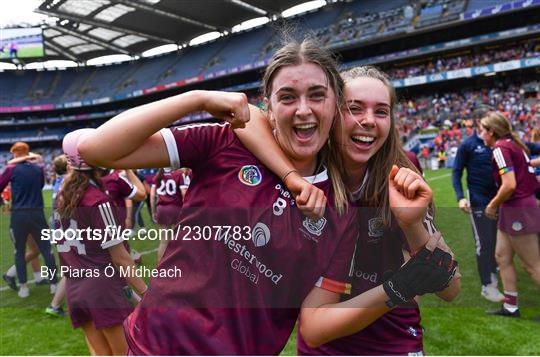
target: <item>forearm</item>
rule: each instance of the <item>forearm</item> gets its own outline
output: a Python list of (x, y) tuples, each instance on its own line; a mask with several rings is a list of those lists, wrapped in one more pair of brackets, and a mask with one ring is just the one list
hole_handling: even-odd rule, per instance
[(305, 342), (311, 347), (317, 347), (332, 340), (353, 334), (367, 327), (380, 317), (390, 310), (384, 303), (389, 299), (381, 285), (351, 299), (340, 303), (323, 305), (319, 307), (309, 307), (309, 303), (303, 306), (300, 316), (300, 332)]
[(152, 187), (150, 195), (150, 205), (152, 214), (154, 214), (156, 209), (156, 191), (155, 187)]
[(412, 252), (416, 252), (425, 245), (428, 241), (430, 237), (429, 233), (423, 223), (424, 222), (419, 222), (412, 225), (404, 226), (400, 227), (405, 235), (408, 245)]
[(458, 269), (455, 276), (454, 277), (450, 282), (448, 287), (442, 291), (434, 293), (437, 295), (437, 296), (443, 300), (448, 301), (453, 301), (459, 294), (461, 290), (461, 275), (459, 272), (459, 267)]
[(78, 145), (78, 149), (82, 157), (90, 164), (100, 166), (110, 167), (136, 150), (149, 138), (161, 129), (170, 125), (180, 118), (192, 112), (200, 111), (202, 103), (200, 91), (191, 91), (131, 109), (119, 114), (102, 125), (91, 135)]
[(121, 266), (123, 271), (129, 272), (129, 274), (126, 274), (125, 278), (127, 282), (135, 291), (138, 294), (145, 293), (147, 286), (143, 279), (139, 277), (135, 276), (134, 271), (135, 273), (137, 267), (130, 255), (125, 248), (122, 243), (121, 243), (116, 246), (110, 248), (110, 252), (112, 260), (114, 264), (119, 270)]
[(465, 197), (464, 194), (462, 183), (462, 179), (463, 169), (458, 168), (454, 168), (452, 172), (452, 181), (453, 187), (456, 197), (458, 201), (463, 198)]
[(279, 177), (283, 177), (288, 172), (295, 169), (294, 167), (277, 143), (272, 133), (272, 129), (265, 115), (262, 110), (254, 106), (250, 105), (250, 119), (245, 128), (233, 130), (244, 146), (268, 168)]
[(488, 205), (489, 207), (498, 208), (499, 206), (510, 198), (515, 190), (515, 189), (503, 183), (497, 192), (495, 196)]

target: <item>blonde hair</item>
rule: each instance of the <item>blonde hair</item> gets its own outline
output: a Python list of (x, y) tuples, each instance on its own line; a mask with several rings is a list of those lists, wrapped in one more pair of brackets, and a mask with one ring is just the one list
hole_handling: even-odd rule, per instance
[[(390, 129), (388, 137), (382, 146), (369, 160), (367, 164), (367, 171), (369, 171), (369, 178), (366, 183), (361, 200), (363, 205), (377, 209), (377, 215), (382, 218), (384, 226), (390, 226), (392, 214), (389, 203), (389, 174), (393, 165), (401, 167), (406, 167), (418, 173), (420, 172), (408, 158), (401, 145), (401, 141), (399, 135), (395, 122), (394, 111), (397, 98), (395, 89), (389, 77), (384, 72), (373, 66), (359, 66), (343, 72), (341, 75), (344, 80), (345, 84), (359, 78), (370, 78), (379, 80), (387, 87), (390, 97)], [(434, 214), (434, 208), (431, 203), (429, 208), (430, 214)]]
[[(314, 40), (309, 37), (300, 42), (291, 40), (275, 52), (270, 61), (264, 73), (262, 87), (262, 92), (265, 98), (269, 99), (271, 95), (273, 81), (279, 70), (285, 67), (294, 66), (304, 63), (312, 63), (318, 66), (325, 74), (329, 85), (334, 92), (336, 100), (335, 114), (339, 117), (343, 96), (343, 91), (344, 83), (337, 68), (337, 64), (331, 52), (325, 49)], [(334, 192), (334, 204), (340, 215), (346, 210), (348, 203), (347, 192), (343, 180), (344, 169), (339, 158), (341, 154), (332, 145), (330, 137), (326, 144), (319, 153), (319, 164), (326, 166), (329, 172)], [(331, 134), (334, 130), (334, 124), (332, 124)]]
[(514, 141), (528, 154), (530, 154), (528, 147), (523, 143), (517, 134), (512, 131), (511, 125), (504, 115), (498, 112), (491, 112), (481, 119), (481, 124), (485, 130), (492, 130), (494, 135), (497, 140), (506, 136), (511, 136)]

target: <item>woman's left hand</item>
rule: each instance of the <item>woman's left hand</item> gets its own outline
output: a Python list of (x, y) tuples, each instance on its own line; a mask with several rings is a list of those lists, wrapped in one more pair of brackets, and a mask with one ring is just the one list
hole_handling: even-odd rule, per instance
[(400, 168), (394, 164), (391, 170), (389, 177), (389, 201), (392, 212), (402, 227), (416, 224), (423, 221), (426, 210), (432, 199), (433, 194), (431, 189), (421, 176), (412, 170), (407, 168)]
[(485, 209), (485, 216), (492, 220), (497, 220), (498, 218), (498, 211), (497, 207), (490, 206), (488, 205)]

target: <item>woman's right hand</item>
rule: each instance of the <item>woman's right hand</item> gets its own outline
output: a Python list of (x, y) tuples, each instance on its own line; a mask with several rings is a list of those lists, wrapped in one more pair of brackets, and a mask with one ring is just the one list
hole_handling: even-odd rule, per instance
[(200, 91), (202, 102), (201, 110), (203, 110), (218, 118), (222, 119), (230, 123), (233, 129), (246, 127), (244, 126), (250, 119), (250, 115), (248, 98), (244, 93), (216, 91)]
[(294, 196), (297, 206), (304, 215), (312, 219), (319, 219), (324, 216), (327, 200), (323, 191), (307, 181), (297, 172), (293, 171), (285, 177), (284, 183)]

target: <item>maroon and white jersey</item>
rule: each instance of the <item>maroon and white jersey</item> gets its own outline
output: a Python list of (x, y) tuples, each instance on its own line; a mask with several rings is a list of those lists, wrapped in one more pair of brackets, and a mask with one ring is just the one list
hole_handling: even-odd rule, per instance
[[(171, 240), (157, 269), (182, 269), (182, 278), (153, 278), (141, 304), (124, 323), (130, 349), (136, 354), (169, 355), (212, 354), (229, 355), (265, 355), (278, 354), (284, 347), (294, 327), (301, 303), (314, 286), (340, 293), (347, 293), (351, 286), (346, 283), (351, 267), (351, 261), (357, 234), (356, 213), (353, 208), (340, 218), (333, 209), (327, 208), (324, 218), (316, 221), (305, 218), (295, 206), (294, 198), (279, 179), (268, 170), (241, 144), (227, 124), (201, 124), (162, 130), (172, 167), (187, 166), (193, 169), (193, 178), (190, 193), (185, 199), (179, 228), (186, 227), (177, 240)], [(315, 176), (307, 178), (324, 191), (332, 203), (331, 183), (324, 171)], [(214, 228), (210, 241), (199, 237), (196, 227), (210, 227), (240, 227), (240, 232), (234, 228), (227, 233), (222, 229), (218, 235)]]
[(105, 188), (107, 194), (111, 197), (113, 201), (115, 206), (119, 208), (118, 211), (119, 216), (118, 219), (123, 226), (126, 218), (126, 208), (125, 199), (129, 199), (133, 197), (137, 192), (137, 188), (126, 178), (120, 175), (119, 171), (115, 170), (111, 170), (110, 174), (101, 177), (102, 182)]
[[(392, 310), (382, 316), (370, 325), (358, 333), (332, 341), (317, 348), (312, 349), (306, 345), (299, 333), (297, 339), (297, 347), (299, 355), (394, 355), (423, 354), (423, 330), (421, 323), (419, 307), (401, 307)], [(388, 270), (397, 271), (404, 262), (403, 252), (410, 250), (403, 232), (395, 223), (389, 228), (385, 228), (381, 218), (377, 216), (377, 208), (359, 207), (358, 214), (360, 221), (360, 230), (354, 258), (354, 268), (351, 275), (352, 291), (351, 296), (344, 296), (342, 300), (347, 300), (371, 289), (383, 283), (383, 276)], [(430, 234), (434, 233), (433, 217), (428, 214), (424, 220), (424, 225)]]
[(183, 207), (182, 206), (183, 199), (181, 189), (183, 188), (187, 188), (188, 185), (185, 184), (185, 179), (183, 173), (179, 170), (175, 170), (165, 169), (160, 183), (156, 187), (156, 193), (158, 197), (157, 205), (165, 206), (166, 205), (170, 205), (179, 207)]
[(106, 193), (112, 198), (115, 203), (117, 207), (125, 207), (125, 199), (129, 199), (133, 197), (137, 192), (137, 188), (126, 178), (122, 176), (119, 172), (115, 170), (111, 170), (110, 174), (100, 177), (105, 187)]
[(534, 169), (530, 164), (530, 159), (524, 150), (510, 137), (505, 137), (500, 139), (495, 143), (492, 155), (493, 176), (498, 185), (501, 186), (501, 176), (508, 172), (514, 171), (516, 179), (516, 189), (508, 201), (528, 197), (535, 194), (539, 184), (534, 173)]
[[(66, 235), (68, 234), (67, 230), (71, 229), (75, 232), (81, 232), (81, 240), (75, 239), (66, 239), (59, 241), (57, 247), (62, 266), (67, 266), (75, 270), (80, 269), (102, 269), (113, 262), (107, 249), (124, 241), (120, 239), (111, 239), (113, 234), (109, 234), (107, 238), (103, 239), (107, 227), (118, 225), (118, 214), (115, 206), (110, 197), (98, 188), (95, 184), (91, 183), (84, 194), (78, 205), (72, 218), (68, 221), (62, 219), (62, 227)], [(95, 234), (88, 234), (87, 228), (91, 229), (93, 233), (99, 231), (102, 235), (102, 240)]]

